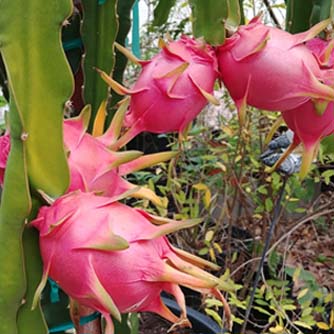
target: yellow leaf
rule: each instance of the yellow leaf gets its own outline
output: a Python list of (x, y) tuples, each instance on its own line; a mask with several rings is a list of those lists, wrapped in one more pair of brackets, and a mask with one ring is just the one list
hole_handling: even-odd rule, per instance
[(210, 230), (205, 234), (205, 241), (210, 242), (212, 241), (214, 235), (214, 231)]
[(334, 326), (334, 309), (331, 309), (330, 316), (330, 326), (333, 330)]
[(301, 271), (301, 267), (299, 265), (294, 272), (293, 275), (293, 282), (296, 282), (297, 281), (299, 276), (300, 276)]
[(198, 184), (194, 184), (193, 187), (194, 188), (198, 190), (206, 190), (204, 191), (208, 190), (208, 188), (205, 184), (201, 183), (196, 183)]
[(217, 162), (216, 165), (224, 172), (228, 171), (227, 170), (226, 166), (220, 162)]
[(325, 330), (329, 330), (330, 328), (327, 323), (323, 322), (317, 322), (316, 324), (319, 329)]
[(222, 131), (226, 134), (231, 137), (234, 135), (234, 132), (230, 127), (226, 126), (222, 126)]
[(203, 202), (205, 206), (206, 209), (209, 208), (211, 201), (211, 191), (208, 189), (209, 190), (205, 191), (204, 198), (203, 197)]
[(216, 262), (216, 257), (214, 251), (213, 247), (212, 249), (211, 247), (209, 250), (210, 257), (213, 262)]
[(213, 243), (214, 248), (216, 248), (216, 249), (219, 254), (223, 253), (223, 251), (221, 247), (218, 243), (214, 242), (216, 243)]
[(326, 295), (324, 301), (324, 303), (328, 303), (332, 302), (332, 301), (334, 298), (334, 293), (330, 293)]
[(284, 329), (282, 326), (278, 325), (274, 326), (276, 327), (270, 327), (269, 330), (270, 332), (275, 334), (282, 333)]
[(298, 299), (300, 299), (306, 295), (309, 290), (307, 289), (309, 288), (306, 288), (302, 290), (298, 293), (297, 298)]

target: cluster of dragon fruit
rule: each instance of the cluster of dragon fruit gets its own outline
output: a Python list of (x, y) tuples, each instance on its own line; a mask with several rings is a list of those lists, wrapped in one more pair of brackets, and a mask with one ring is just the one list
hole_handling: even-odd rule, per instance
[[(86, 106), (78, 117), (66, 119), (63, 124), (64, 146), (67, 153), (70, 172), (70, 185), (66, 194), (40, 208), (38, 215), (29, 225), (39, 230), (40, 238), (40, 249), (44, 265), (43, 276), (35, 298), (36, 303), (48, 277), (52, 278), (73, 300), (101, 313), (106, 321), (105, 334), (111, 334), (115, 331), (112, 319), (121, 320), (121, 313), (150, 311), (159, 314), (177, 326), (190, 326), (186, 310), (185, 299), (180, 285), (205, 294), (210, 294), (222, 301), (227, 322), (230, 327), (231, 315), (229, 307), (222, 293), (224, 282), (206, 270), (218, 270), (217, 265), (173, 246), (165, 236), (169, 233), (199, 224), (200, 220), (179, 221), (155, 216), (143, 210), (122, 204), (121, 200), (128, 196), (147, 198), (156, 205), (164, 205), (161, 199), (147, 188), (141, 188), (126, 181), (126, 175), (140, 169), (172, 158), (176, 153), (172, 152), (143, 155), (139, 151), (120, 151), (130, 140), (143, 131), (155, 133), (179, 132), (181, 139), (187, 128), (208, 102), (218, 104), (217, 99), (213, 96), (214, 86), (217, 80), (221, 81), (229, 92), (237, 108), (241, 125), (245, 120), (248, 106), (281, 113), (281, 118), (294, 133), (293, 141), (279, 163), (299, 144), (304, 148), (300, 177), (305, 176), (318, 151), (320, 140), (334, 132), (334, 40), (328, 41), (316, 37), (330, 22), (324, 21), (305, 32), (293, 35), (287, 32), (262, 24), (259, 18), (255, 18), (246, 25), (241, 27), (219, 47), (213, 47), (200, 40), (185, 36), (176, 41), (161, 42), (161, 51), (147, 62), (131, 58), (143, 67), (137, 81), (131, 89), (124, 88), (101, 70), (101, 76), (115, 91), (126, 96), (108, 129), (102, 134), (90, 134), (86, 131), (90, 114), (90, 108)], [(6, 133), (1, 139), (0, 162), (0, 180), (3, 184), (7, 157), (10, 152), (10, 134)], [(165, 306), (160, 296), (162, 290), (174, 296), (181, 309), (179, 318)]]

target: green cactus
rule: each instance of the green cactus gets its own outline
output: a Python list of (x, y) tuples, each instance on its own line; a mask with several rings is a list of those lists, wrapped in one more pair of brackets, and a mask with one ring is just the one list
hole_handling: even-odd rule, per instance
[[(117, 42), (123, 46), (125, 46), (126, 42), (126, 38), (130, 30), (131, 26), (131, 10), (136, 0), (124, 0), (119, 2), (117, 8), (117, 12), (119, 19), (119, 27), (116, 39)], [(117, 82), (122, 83), (123, 81), (123, 74), (126, 67), (128, 61), (127, 57), (117, 50), (116, 49), (115, 56), (116, 54), (115, 64), (113, 72), (113, 77)], [(107, 121), (107, 125), (110, 123), (117, 108), (114, 108), (117, 103), (124, 97), (118, 94), (112, 90), (111, 99), (109, 105), (109, 109)]]
[(171, 9), (175, 4), (176, 0), (160, 0), (157, 6), (155, 7), (154, 12), (154, 19), (152, 24), (155, 26), (160, 26), (166, 23), (168, 19), (169, 14)]
[[(8, 74), (9, 84), (22, 124), (22, 137), (25, 141), (27, 165), (29, 180), (34, 188), (42, 190), (51, 196), (59, 196), (66, 190), (69, 180), (69, 173), (62, 141), (62, 122), (64, 103), (70, 98), (73, 88), (73, 79), (60, 42), (60, 35), (62, 26), (72, 10), (72, 1), (68, 0), (50, 1), (34, 0), (27, 2), (23, 6), (19, 0), (6, 0), (1, 2), (0, 37), (1, 51)], [(36, 29), (36, 21), (42, 28)], [(52, 61), (49, 60), (52, 54)]]
[(108, 73), (111, 73), (115, 61), (113, 44), (117, 35), (118, 27), (118, 23), (116, 10), (117, 0), (108, 0), (100, 4), (95, 0), (82, 0), (84, 12), (84, 18), (82, 28), (82, 37), (85, 48), (85, 54), (83, 63), (84, 73), (84, 100), (86, 104), (91, 104), (92, 108), (92, 115), (89, 130), (92, 130), (95, 117), (98, 109), (102, 101), (108, 97), (108, 87), (100, 77), (95, 68), (98, 68)]
[(209, 43), (213, 45), (218, 45), (223, 43), (225, 39), (225, 22), (228, 16), (228, 0), (219, 1), (213, 0), (204, 1), (202, 0), (189, 0), (190, 4), (192, 8), (193, 33), (195, 37), (203, 37)]
[[(32, 0), (23, 4), (18, 0), (5, 0), (0, 2), (0, 49), (8, 78), (8, 84), (10, 92), (10, 105), (9, 120), (11, 140), (11, 150), (8, 158), (0, 211), (0, 241), (2, 246), (0, 250), (0, 328), (2, 333), (47, 333), (40, 309), (28, 314), (33, 286), (37, 279), (31, 275), (38, 274), (42, 266), (36, 255), (38, 246), (36, 238), (30, 240), (30, 231), (24, 233), (25, 256), (27, 260), (27, 274), (24, 270), (22, 236), (31, 208), (29, 183), (34, 191), (40, 190), (52, 197), (60, 196), (66, 190), (69, 180), (69, 173), (63, 145), (62, 128), (64, 104), (69, 98), (73, 89), (73, 79), (62, 48), (60, 36), (62, 26), (72, 10), (72, 0), (43, 1), (39, 0)], [(26, 289), (26, 276), (28, 280), (28, 289)], [(23, 303), (27, 303), (19, 310)]]
[(292, 33), (296, 33), (300, 32), (305, 31), (310, 28), (310, 17), (312, 12), (313, 6), (313, 0), (289, 0), (287, 1), (286, 24), (286, 30)]
[(16, 316), (18, 308), (21, 306), (26, 288), (22, 247), (22, 234), (25, 220), (30, 211), (31, 205), (30, 195), (28, 185), (26, 159), (26, 151), (21, 137), (22, 129), (21, 124), (17, 110), (12, 101), (10, 108), (11, 140), (11, 150), (8, 159), (4, 187), (1, 200), (0, 215), (0, 262), (1, 266), (0, 275), (0, 332), (17, 334)]

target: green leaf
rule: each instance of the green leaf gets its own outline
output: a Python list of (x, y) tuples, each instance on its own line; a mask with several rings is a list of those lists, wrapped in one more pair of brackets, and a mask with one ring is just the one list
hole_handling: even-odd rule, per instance
[(157, 6), (155, 7), (154, 12), (154, 16), (153, 25), (156, 26), (160, 26), (166, 23), (168, 19), (169, 14), (171, 9), (175, 4), (175, 0), (160, 0)]
[(254, 309), (258, 311), (263, 314), (270, 316), (272, 315), (270, 312), (263, 308), (259, 306), (253, 306), (253, 310)]
[(213, 45), (219, 45), (223, 43), (225, 39), (225, 22), (228, 16), (228, 0), (223, 0), (219, 1), (215, 0), (189, 0), (190, 4), (192, 8), (192, 13), (193, 33), (195, 37), (203, 37), (209, 43)]
[(62, 24), (71, 13), (72, 9), (72, 1), (68, 0), (49, 1), (33, 0), (23, 3), (18, 0), (5, 0), (0, 2), (0, 47), (8, 75), (11, 97), (15, 102), (22, 126), (22, 131), (17, 135), (17, 139), (21, 138), (24, 142), (29, 179), (32, 185), (37, 189), (41, 189), (52, 197), (61, 195), (67, 188), (69, 181), (69, 173), (62, 140), (63, 111), (65, 102), (70, 98), (73, 90), (73, 78), (60, 41)]
[(293, 322), (296, 326), (312, 330), (312, 326), (311, 325), (307, 323), (302, 321), (297, 320)]
[(330, 170), (327, 170), (323, 172), (322, 173), (321, 175), (324, 179), (325, 184), (328, 185), (331, 181), (331, 177), (333, 177), (334, 175), (334, 170), (328, 169)]
[(89, 130), (91, 131), (93, 127), (93, 123), (98, 109), (102, 101), (108, 97), (108, 87), (105, 82), (101, 79), (95, 68), (98, 68), (110, 74), (114, 66), (114, 43), (118, 29), (118, 22), (116, 14), (116, 8), (117, 0), (109, 0), (100, 6), (96, 0), (82, 0), (84, 12), (84, 18), (82, 26), (82, 37), (85, 49), (85, 56), (83, 64), (84, 74), (84, 91), (83, 89), (84, 100), (86, 104), (91, 104), (92, 108), (92, 115)]

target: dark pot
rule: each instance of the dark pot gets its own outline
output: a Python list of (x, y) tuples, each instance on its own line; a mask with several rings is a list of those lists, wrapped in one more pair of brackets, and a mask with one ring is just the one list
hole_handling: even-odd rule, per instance
[[(227, 333), (227, 331), (223, 329), (213, 320), (209, 317), (187, 306), (187, 314), (189, 319), (192, 324), (192, 329), (193, 333), (200, 334), (216, 334)], [(180, 313), (180, 309), (177, 303), (173, 300), (167, 297), (161, 297), (166, 306), (177, 315), (181, 314)]]

